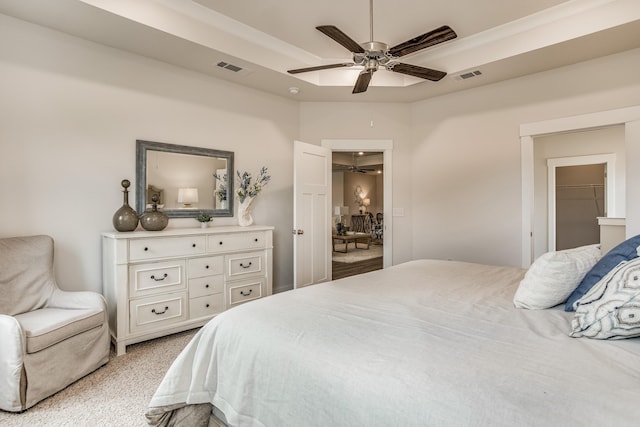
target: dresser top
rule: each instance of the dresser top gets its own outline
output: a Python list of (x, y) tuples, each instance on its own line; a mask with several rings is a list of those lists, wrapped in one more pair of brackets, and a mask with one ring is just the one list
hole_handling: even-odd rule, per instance
[(103, 232), (101, 236), (114, 239), (130, 239), (156, 237), (182, 236), (197, 235), (206, 235), (228, 233), (274, 230), (274, 226), (253, 226), (216, 226), (205, 228), (198, 227), (196, 228), (181, 228), (167, 229), (160, 231), (150, 231), (116, 232), (118, 231)]

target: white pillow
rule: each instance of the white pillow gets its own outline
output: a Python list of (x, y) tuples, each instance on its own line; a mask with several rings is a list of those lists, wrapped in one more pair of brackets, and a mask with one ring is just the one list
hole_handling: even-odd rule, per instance
[(572, 322), (572, 331), (569, 335), (573, 337), (584, 337), (600, 339), (621, 339), (640, 336), (640, 258), (635, 258), (629, 261), (623, 261), (615, 267), (590, 289), (578, 302), (575, 316)]
[(514, 304), (517, 308), (536, 309), (546, 309), (565, 302), (584, 277), (602, 256), (598, 244), (594, 244), (566, 250), (549, 252), (542, 255), (529, 267), (514, 296)]

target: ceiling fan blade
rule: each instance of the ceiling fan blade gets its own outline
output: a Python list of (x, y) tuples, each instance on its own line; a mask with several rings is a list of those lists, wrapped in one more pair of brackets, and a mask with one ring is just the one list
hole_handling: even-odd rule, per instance
[(452, 39), (456, 38), (457, 34), (450, 27), (445, 25), (400, 44), (389, 49), (388, 53), (394, 57), (400, 57)]
[(332, 25), (317, 26), (316, 29), (318, 30), (340, 44), (351, 52), (356, 53), (364, 53), (365, 51), (360, 45), (336, 27)]
[(317, 66), (297, 69), (290, 70), (286, 71), (291, 74), (303, 73), (306, 72), (322, 70), (329, 69), (345, 67), (350, 67), (356, 65), (353, 63), (340, 63), (338, 64), (333, 64)]
[(353, 94), (365, 92), (367, 90), (372, 77), (373, 71), (362, 71), (359, 75), (352, 92)]
[(409, 64), (401, 63), (397, 63), (387, 67), (391, 71), (413, 76), (421, 78), (432, 81), (438, 81), (445, 77), (447, 73), (442, 71), (427, 68)]

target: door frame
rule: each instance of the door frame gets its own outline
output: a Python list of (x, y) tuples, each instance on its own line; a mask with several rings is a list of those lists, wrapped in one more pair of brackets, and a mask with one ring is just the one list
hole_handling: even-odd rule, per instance
[(606, 206), (604, 216), (615, 216), (615, 166), (616, 154), (599, 154), (597, 155), (590, 155), (547, 159), (548, 173), (548, 177), (547, 181), (548, 185), (547, 191), (548, 197), (548, 250), (552, 251), (556, 250), (556, 169), (559, 167), (574, 166), (580, 166), (600, 164), (605, 164), (605, 202)]
[[(530, 123), (520, 125), (521, 167), (522, 236), (521, 265), (525, 268), (529, 267), (533, 261), (534, 247), (533, 228), (534, 222), (534, 137), (558, 133), (575, 131), (615, 125), (625, 125), (625, 145), (627, 160), (640, 155), (640, 106), (633, 106), (624, 108)], [(625, 194), (626, 213), (617, 213), (627, 217), (626, 228), (626, 238), (640, 230), (640, 201), (632, 200), (628, 183), (640, 181), (640, 171), (635, 168), (626, 167)]]
[(322, 139), (321, 145), (328, 148), (333, 152), (347, 152), (351, 151), (374, 152), (383, 152), (383, 174), (384, 198), (383, 205), (384, 227), (383, 250), (383, 268), (390, 267), (393, 263), (393, 223), (392, 208), (393, 204), (392, 171), (392, 163), (393, 141), (388, 139)]

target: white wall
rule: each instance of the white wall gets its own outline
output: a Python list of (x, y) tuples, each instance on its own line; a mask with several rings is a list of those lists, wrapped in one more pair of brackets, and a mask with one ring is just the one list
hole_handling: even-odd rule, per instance
[[(236, 169), (257, 172), (262, 165), (269, 167), (273, 179), (253, 205), (255, 223), (274, 225), (274, 286), (288, 288), (292, 283), (292, 246), (289, 231), (292, 221), (292, 142), (298, 135), (298, 103), (225, 82), (142, 57), (99, 45), (0, 15), (0, 163), (0, 237), (44, 233), (54, 237), (56, 244), (56, 273), (62, 287), (71, 290), (83, 289), (101, 291), (101, 265), (100, 232), (112, 230), (112, 215), (122, 204), (120, 181), (125, 178), (135, 181), (135, 140), (139, 139), (234, 151)], [(171, 219), (169, 227), (197, 226), (195, 219)], [(237, 218), (214, 219), (214, 224), (234, 224)], [(136, 194), (132, 192), (130, 202), (133, 207)]]
[[(521, 265), (521, 184), (519, 128), (521, 124), (637, 105), (640, 98), (640, 51), (636, 50), (525, 77), (420, 102), (413, 105), (412, 138), (414, 144), (411, 169), (414, 188), (412, 194), (414, 239), (412, 255), (416, 258), (425, 257), (448, 258), (497, 264)], [(630, 181), (627, 173), (627, 188), (638, 188), (640, 180)], [(631, 202), (627, 195), (627, 214)], [(632, 158), (627, 147), (627, 159)]]
[[(637, 105), (640, 98), (640, 49), (585, 63), (415, 103), (353, 103), (295, 102), (92, 43), (0, 15), (0, 201), (0, 236), (46, 233), (56, 238), (56, 272), (64, 289), (100, 290), (100, 232), (112, 229), (111, 218), (122, 202), (120, 180), (135, 178), (135, 139), (140, 139), (235, 151), (237, 169), (257, 172), (262, 165), (268, 166), (274, 178), (255, 203), (254, 214), (257, 223), (275, 225), (274, 284), (279, 290), (291, 287), (293, 271), (290, 229), (292, 222), (292, 141), (296, 139), (317, 144), (323, 139), (393, 139), (393, 207), (404, 211), (404, 215), (384, 219), (393, 222), (393, 264), (421, 257), (447, 258), (519, 266), (521, 253), (520, 124)], [(627, 168), (627, 228), (640, 231), (640, 199), (632, 193), (640, 186), (640, 168)], [(628, 140), (639, 141), (640, 125), (627, 128), (627, 159), (638, 158), (640, 147)], [(171, 220), (170, 227), (193, 226), (193, 219)], [(215, 219), (215, 224), (232, 224), (236, 219)]]
[(335, 207), (340, 206), (340, 207), (345, 206), (344, 201), (345, 201), (344, 194), (344, 172), (332, 172), (332, 213), (336, 214), (335, 213)]
[[(627, 159), (634, 159), (628, 161), (626, 180), (626, 236), (631, 237), (640, 233), (640, 197), (638, 197), (638, 188), (640, 188), (640, 168), (634, 167), (633, 160), (640, 159), (640, 124), (640, 120), (626, 123), (625, 128), (626, 154)], [(639, 57), (640, 54), (636, 49), (636, 53)], [(636, 63), (636, 70), (638, 66)]]

